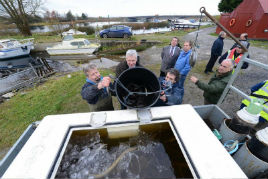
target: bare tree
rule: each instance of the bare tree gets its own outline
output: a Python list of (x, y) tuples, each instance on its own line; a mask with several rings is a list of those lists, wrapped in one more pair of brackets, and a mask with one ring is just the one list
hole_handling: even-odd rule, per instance
[(36, 14), (37, 11), (40, 6), (41, 6), (42, 0), (0, 0), (0, 15), (11, 18), (11, 19), (16, 25), (20, 32), (25, 36), (30, 36), (31, 34), (28, 20), (27, 16)]

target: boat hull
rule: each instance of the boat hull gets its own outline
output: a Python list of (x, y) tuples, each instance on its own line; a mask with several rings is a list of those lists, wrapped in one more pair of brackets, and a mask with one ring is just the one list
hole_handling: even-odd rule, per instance
[(52, 49), (47, 49), (48, 54), (51, 55), (69, 55), (84, 54), (91, 54), (97, 49), (95, 48), (88, 48), (72, 49), (54, 49), (50, 48)]
[(29, 46), (20, 47), (9, 49), (1, 49), (0, 52), (0, 60), (5, 60), (10, 59), (15, 57), (19, 57), (26, 56), (30, 54), (30, 50), (33, 49), (33, 46), (29, 45)]
[(27, 55), (27, 56), (11, 58), (4, 60), (0, 60), (0, 70), (15, 69), (20, 68), (24, 68), (29, 67), (29, 63), (35, 62), (34, 61), (34, 59), (29, 55)]

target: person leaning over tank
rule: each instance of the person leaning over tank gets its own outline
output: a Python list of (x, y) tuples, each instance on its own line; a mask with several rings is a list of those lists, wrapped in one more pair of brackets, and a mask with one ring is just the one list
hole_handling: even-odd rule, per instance
[(90, 107), (90, 111), (99, 111), (114, 110), (112, 102), (112, 99), (108, 91), (108, 87), (111, 85), (111, 81), (110, 77), (102, 77), (99, 72), (95, 64), (88, 64), (84, 66), (83, 70), (86, 76), (86, 82), (82, 88), (81, 93), (82, 98), (88, 102)]
[(130, 68), (133, 68), (137, 66), (141, 66), (139, 62), (139, 58), (137, 53), (136, 50), (130, 49), (126, 52), (126, 60), (119, 63), (116, 68), (116, 77), (118, 78), (122, 72)]
[(197, 87), (204, 91), (203, 95), (204, 97), (204, 104), (217, 104), (217, 103), (221, 96), (227, 84), (231, 77), (234, 66), (234, 61), (231, 59), (227, 59), (223, 61), (222, 61), (215, 74), (206, 85), (205, 83), (200, 81), (199, 79), (194, 76), (191, 76), (190, 80), (197, 85)]
[[(180, 76), (180, 75), (179, 71), (173, 68), (172, 68), (168, 70), (166, 76), (164, 80), (160, 81), (161, 85), (161, 89), (165, 91), (161, 92), (160, 96), (158, 100), (154, 106), (164, 106), (177, 105), (182, 103), (183, 88), (179, 88), (178, 83)], [(162, 77), (158, 78), (161, 79), (161, 78)]]
[[(115, 70), (116, 76), (117, 79), (119, 77), (121, 73), (130, 68), (141, 67), (140, 63), (139, 62), (139, 57), (136, 51), (137, 50), (131, 49), (129, 49), (126, 53), (126, 60), (119, 63), (116, 67), (116, 72)], [(126, 109), (126, 107), (122, 104), (120, 102), (121, 109)], [(114, 90), (114, 83), (112, 89)]]

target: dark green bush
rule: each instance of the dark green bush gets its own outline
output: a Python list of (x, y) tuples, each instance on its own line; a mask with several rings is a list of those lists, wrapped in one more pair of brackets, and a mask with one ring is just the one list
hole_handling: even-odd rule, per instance
[(84, 27), (79, 27), (76, 29), (82, 32), (86, 32), (88, 36), (89, 35), (96, 33), (95, 32), (95, 28), (91, 26), (88, 26)]

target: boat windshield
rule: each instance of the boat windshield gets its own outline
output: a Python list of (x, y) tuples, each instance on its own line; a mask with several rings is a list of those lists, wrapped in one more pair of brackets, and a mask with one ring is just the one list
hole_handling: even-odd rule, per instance
[(90, 42), (88, 40), (84, 40), (85, 45), (90, 45)]
[(68, 36), (64, 36), (63, 40), (66, 41), (73, 40), (74, 39), (72, 35), (66, 35)]
[(7, 47), (11, 47), (14, 46), (14, 41), (10, 40), (10, 41), (3, 42), (2, 44)]

